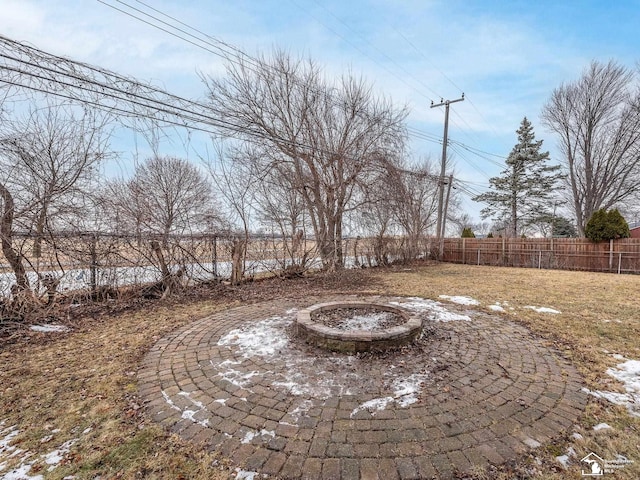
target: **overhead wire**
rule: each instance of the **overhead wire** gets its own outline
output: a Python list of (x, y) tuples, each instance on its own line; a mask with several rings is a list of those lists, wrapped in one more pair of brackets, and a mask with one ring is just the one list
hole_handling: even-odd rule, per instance
[[(96, 0), (100, 3), (148, 25), (170, 34), (175, 37), (212, 53), (230, 62), (238, 64), (239, 61), (248, 62), (252, 67), (264, 66), (259, 60), (236, 47), (208, 34), (156, 8), (141, 0), (134, 0), (139, 4), (168, 19), (205, 38), (205, 39), (192, 34), (187, 31), (133, 6), (125, 1), (121, 0), (113, 0), (151, 19), (176, 30), (181, 33), (177, 34), (140, 17), (115, 6), (104, 0)], [(442, 144), (442, 140), (435, 135), (413, 128), (409, 130), (410, 136), (420, 138), (428, 141)], [(204, 44), (202, 45), (192, 40), (185, 39), (181, 34), (185, 35)], [(212, 49), (220, 48), (225, 54), (214, 53)], [(234, 52), (229, 59), (228, 51)], [(400, 76), (399, 80), (404, 81)]]
[[(420, 79), (416, 78), (401, 65), (396, 62), (396, 61), (374, 45), (362, 35), (354, 30), (349, 24), (336, 15), (324, 5), (317, 0), (313, 0), (315, 4), (316, 4), (349, 30), (367, 43), (385, 59), (393, 64), (407, 75), (411, 77), (429, 91), (435, 95), (435, 98), (443, 97)], [(374, 59), (372, 59), (375, 63), (391, 73), (396, 78), (411, 88), (419, 94), (429, 100), (433, 101), (435, 99), (426, 95), (425, 95), (407, 83), (405, 79), (391, 71)], [(308, 13), (326, 28), (329, 29), (349, 43), (355, 46), (355, 45), (343, 36), (336, 32), (316, 17), (307, 12)], [(370, 58), (372, 58), (365, 52), (363, 53)], [(289, 0), (291, 1), (295, 3), (295, 0)], [(363, 51), (358, 48), (359, 51)]]
[[(100, 3), (126, 15), (169, 34), (190, 44), (203, 49), (216, 55), (234, 64), (239, 65), (257, 73), (260, 68), (269, 68), (273, 71), (277, 71), (275, 68), (244, 52), (240, 49), (207, 34), (157, 9), (152, 7), (140, 0), (135, 0), (140, 4), (145, 6), (155, 12), (193, 31), (206, 38), (205, 40), (154, 16), (137, 8), (122, 0), (114, 0), (117, 2), (151, 19), (176, 30), (182, 34), (169, 31), (165, 28), (157, 25), (141, 17), (111, 4), (104, 0), (96, 0)], [(441, 143), (436, 136), (425, 132), (415, 132), (410, 135), (421, 135), (421, 138), (431, 142)], [(317, 92), (336, 106), (340, 103), (328, 93), (324, 91)], [(220, 48), (218, 44), (223, 45), (222, 54), (213, 51), (212, 49)], [(187, 35), (197, 41), (186, 39), (181, 34)], [(234, 51), (233, 55), (227, 56), (228, 50)], [(359, 109), (358, 114), (363, 115), (368, 114)], [(294, 83), (298, 83), (298, 79), (293, 79)]]

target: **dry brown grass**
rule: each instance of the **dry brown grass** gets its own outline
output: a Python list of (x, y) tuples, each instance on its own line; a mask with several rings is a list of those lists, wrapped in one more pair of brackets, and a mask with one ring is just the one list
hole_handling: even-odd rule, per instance
[[(618, 362), (606, 351), (640, 359), (640, 296), (640, 276), (484, 267), (442, 264), (419, 267), (350, 272), (342, 276), (317, 277), (298, 281), (265, 281), (217, 294), (216, 299), (154, 304), (115, 314), (98, 314), (76, 321), (73, 333), (48, 335), (33, 333), (31, 337), (0, 348), (0, 421), (7, 420), (0, 430), (15, 423), (20, 432), (15, 445), (32, 453), (32, 459), (51, 451), (67, 440), (78, 439), (59, 467), (50, 472), (41, 458), (35, 463), (31, 474), (40, 473), (49, 478), (59, 479), (71, 474), (78, 478), (147, 478), (226, 479), (228, 474), (215, 457), (199, 446), (186, 443), (147, 421), (137, 398), (136, 370), (140, 359), (155, 341), (173, 329), (209, 314), (242, 303), (286, 295), (303, 297), (311, 291), (318, 293), (355, 291), (419, 296), (436, 299), (442, 294), (470, 296), (480, 301), (483, 309), (497, 301), (506, 302), (515, 309), (501, 315), (525, 325), (559, 349), (575, 363), (592, 389), (614, 390), (619, 387), (604, 371)], [(578, 430), (585, 438), (572, 443), (579, 457), (591, 451), (607, 459), (621, 453), (636, 462), (616, 474), (615, 478), (640, 479), (640, 421), (629, 416), (623, 408), (595, 400), (589, 404)], [(535, 467), (539, 478), (580, 478), (578, 466), (564, 472), (553, 458), (567, 449), (571, 432), (567, 436), (534, 452), (518, 465), (509, 465), (490, 472), (478, 472), (474, 478), (528, 478), (525, 473)], [(522, 308), (527, 305), (552, 307), (562, 311), (561, 315), (542, 314)], [(614, 429), (594, 432), (592, 426), (601, 422), (609, 423)], [(19, 462), (19, 455), (10, 461)]]
[[(150, 308), (114, 318), (104, 317), (85, 322), (82, 328), (70, 334), (56, 334), (60, 337), (49, 342), (41, 337), (51, 338), (51, 334), (33, 334), (33, 341), (12, 346), (0, 353), (3, 419), (7, 419), (5, 426), (16, 424), (21, 433), (16, 439), (18, 447), (37, 455), (48, 453), (67, 440), (79, 439), (63, 464), (48, 474), (46, 478), (61, 478), (73, 474), (78, 478), (151, 478), (228, 478), (221, 474), (217, 476), (209, 470), (213, 458), (195, 446), (187, 444), (144, 421), (136, 395), (136, 371), (139, 360), (152, 343), (174, 328), (230, 305), (226, 303), (202, 302), (186, 306), (175, 305)], [(34, 465), (32, 472), (45, 473), (48, 466), (41, 460)], [(43, 443), (42, 439), (51, 435), (51, 440)]]

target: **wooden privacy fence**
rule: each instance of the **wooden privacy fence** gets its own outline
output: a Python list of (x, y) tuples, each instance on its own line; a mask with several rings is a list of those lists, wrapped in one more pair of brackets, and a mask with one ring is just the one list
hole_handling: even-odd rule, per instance
[(598, 243), (594, 243), (584, 238), (487, 238), (483, 239), (467, 238), (445, 238), (442, 260), (446, 262), (483, 265), (506, 266), (535, 268), (577, 270), (620, 273), (640, 273), (640, 239), (636, 238), (621, 239)]

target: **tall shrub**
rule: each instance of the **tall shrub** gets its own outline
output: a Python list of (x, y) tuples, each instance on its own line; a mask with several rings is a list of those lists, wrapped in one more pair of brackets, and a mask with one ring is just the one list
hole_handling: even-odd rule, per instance
[(594, 212), (587, 224), (585, 228), (585, 236), (590, 240), (594, 242), (598, 242), (621, 238), (628, 238), (630, 235), (629, 225), (617, 209), (607, 211), (603, 208)]

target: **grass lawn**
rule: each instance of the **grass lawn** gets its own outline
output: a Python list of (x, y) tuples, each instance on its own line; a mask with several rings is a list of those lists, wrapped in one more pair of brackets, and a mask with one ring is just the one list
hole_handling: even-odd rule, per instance
[[(119, 313), (107, 308), (62, 320), (74, 328), (70, 333), (30, 333), (0, 347), (0, 479), (16, 466), (31, 464), (28, 475), (49, 478), (143, 478), (228, 479), (230, 471), (224, 459), (166, 432), (149, 422), (137, 397), (136, 371), (143, 355), (161, 336), (195, 319), (236, 305), (288, 295), (302, 298), (309, 293), (381, 293), (438, 299), (439, 295), (459, 295), (476, 298), (481, 305), (473, 307), (521, 323), (566, 355), (579, 368), (589, 389), (623, 392), (622, 385), (604, 372), (622, 361), (612, 354), (640, 360), (640, 276), (442, 264), (416, 267), (351, 271), (342, 275), (318, 276), (302, 280), (272, 279), (232, 289), (222, 289), (169, 302), (145, 303)], [(630, 479), (640, 478), (640, 418), (630, 416), (625, 408), (593, 398), (578, 426), (564, 436), (524, 457), (520, 465), (508, 465), (487, 473), (479, 472), (475, 478), (529, 478), (522, 472), (538, 472), (537, 478), (580, 478), (579, 459), (592, 452), (608, 460), (622, 454), (634, 462), (610, 477)], [(555, 457), (564, 454), (569, 446), (577, 452), (566, 472)], [(525, 306), (554, 308), (562, 313), (539, 313)], [(54, 461), (54, 452), (63, 458), (52, 471), (46, 460)], [(499, 301), (506, 312), (493, 312), (489, 307)], [(594, 426), (605, 422), (613, 428), (594, 431)], [(574, 430), (584, 438), (570, 438)]]

